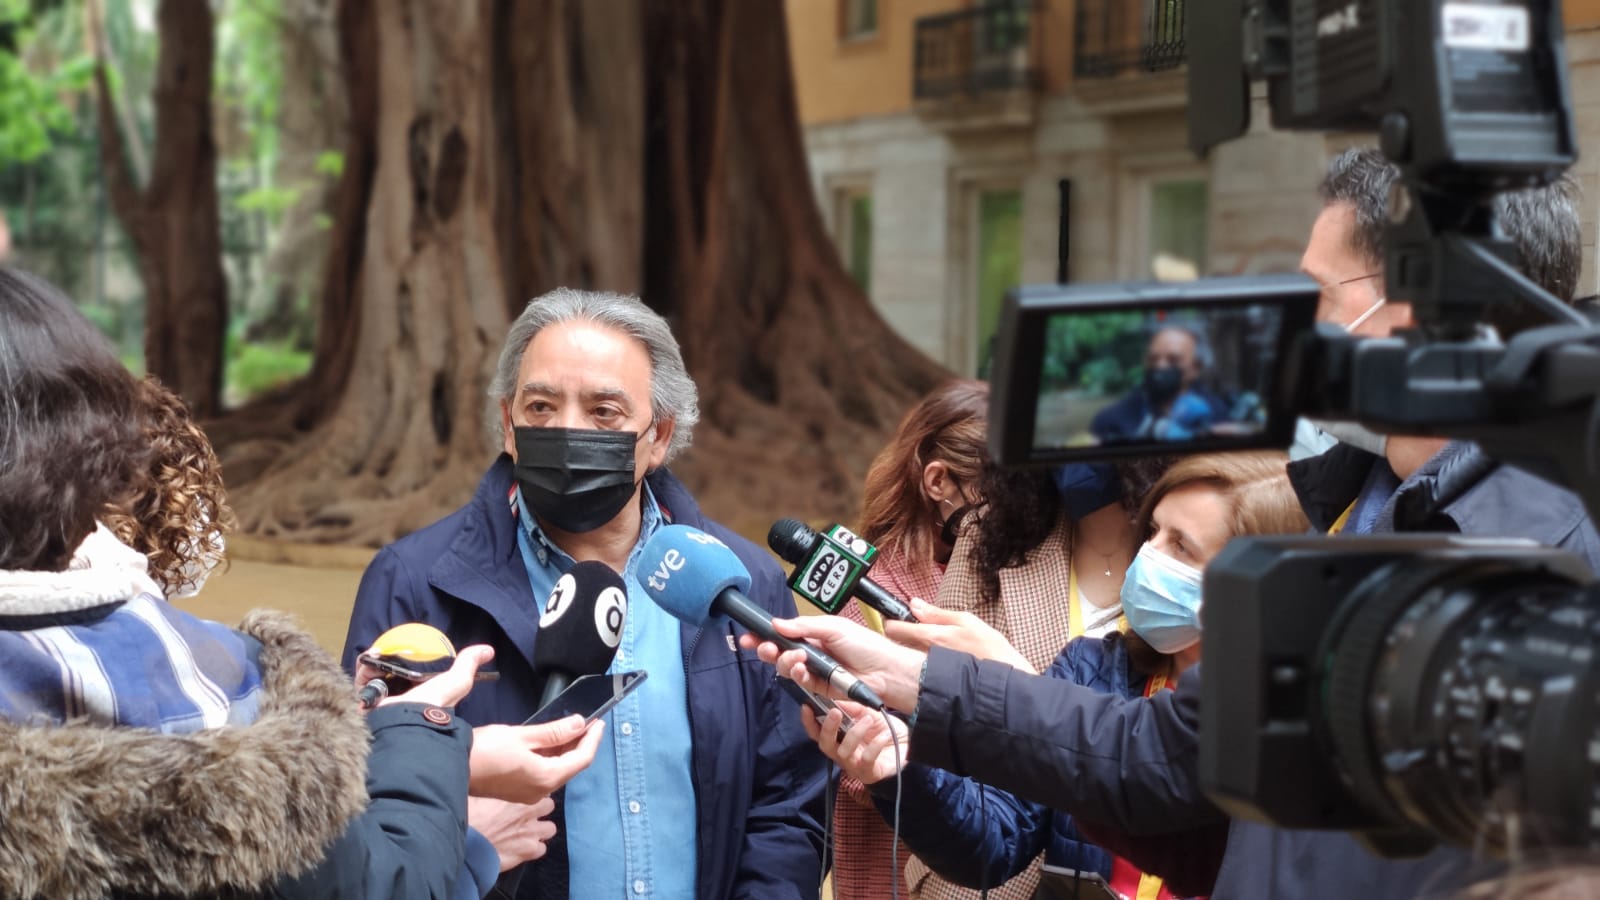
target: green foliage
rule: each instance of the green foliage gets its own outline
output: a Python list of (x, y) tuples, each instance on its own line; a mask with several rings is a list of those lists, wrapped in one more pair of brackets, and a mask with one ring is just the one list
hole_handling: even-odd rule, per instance
[(235, 208), (247, 212), (263, 212), (271, 216), (278, 216), (293, 206), (298, 200), (302, 193), (299, 187), (286, 187), (267, 185), (246, 192), (238, 196), (234, 202)]
[(343, 152), (330, 150), (319, 154), (315, 163), (315, 170), (320, 174), (335, 178), (341, 177), (344, 167), (345, 158)]
[(1022, 208), (1021, 192), (1017, 190), (984, 191), (979, 198), (978, 348), (979, 352), (979, 377), (987, 377), (992, 360), (992, 339), (997, 329), (1005, 293), (1019, 284), (1021, 276)]
[(214, 71), (214, 89), (225, 105), (230, 107), (248, 141), (248, 154), (260, 170), (271, 171), (279, 156), (278, 108), (283, 85), (281, 48), (279, 41), (282, 13), (279, 0), (233, 0), (221, 6), (217, 22), (218, 49)]
[(0, 165), (32, 162), (49, 151), (54, 139), (74, 129), (75, 122), (64, 97), (81, 90), (88, 84), (92, 73), (92, 61), (81, 53), (65, 59), (54, 60), (48, 71), (36, 71), (30, 68), (20, 51), (33, 48), (39, 24), (27, 0), (0, 0), (0, 74)]
[(225, 362), (226, 381), (225, 392), (230, 403), (242, 403), (253, 397), (300, 377), (310, 370), (313, 355), (288, 343), (249, 343), (230, 339), (228, 356)]
[(1044, 361), (1041, 376), (1041, 389), (1052, 390), (1079, 387), (1096, 394), (1115, 394), (1129, 390), (1142, 376), (1142, 356), (1146, 336), (1141, 328), (1142, 314), (1129, 311), (1086, 314), (1060, 314), (1053, 316), (1046, 328)]

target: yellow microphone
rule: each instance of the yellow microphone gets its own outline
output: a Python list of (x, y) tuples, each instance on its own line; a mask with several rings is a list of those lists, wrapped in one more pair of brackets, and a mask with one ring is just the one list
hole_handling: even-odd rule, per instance
[[(392, 627), (379, 635), (370, 648), (358, 656), (357, 661), (382, 673), (362, 686), (360, 695), (362, 708), (371, 708), (391, 693), (404, 690), (448, 670), (454, 663), (456, 649), (447, 636), (437, 628), (423, 623), (406, 623)], [(481, 681), (498, 679), (498, 672), (481, 670), (476, 673), (476, 680)]]

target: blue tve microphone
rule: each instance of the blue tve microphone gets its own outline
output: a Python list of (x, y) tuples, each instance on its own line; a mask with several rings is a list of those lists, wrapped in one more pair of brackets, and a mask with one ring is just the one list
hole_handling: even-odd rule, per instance
[(809, 670), (854, 701), (881, 711), (884, 702), (866, 685), (836, 661), (809, 644), (793, 640), (778, 633), (773, 626), (771, 614), (744, 594), (750, 584), (749, 572), (730, 548), (707, 533), (686, 525), (671, 525), (659, 528), (644, 546), (637, 574), (651, 598), (674, 617), (689, 624), (701, 625), (713, 615), (725, 615), (755, 635), (786, 650), (803, 650)]

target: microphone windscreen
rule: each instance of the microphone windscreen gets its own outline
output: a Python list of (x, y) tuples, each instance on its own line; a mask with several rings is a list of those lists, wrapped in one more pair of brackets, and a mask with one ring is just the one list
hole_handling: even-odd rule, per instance
[(536, 671), (543, 673), (558, 671), (576, 676), (605, 673), (614, 658), (627, 616), (627, 593), (623, 578), (606, 564), (596, 561), (584, 561), (575, 564), (559, 578), (544, 606), (539, 620), (536, 650)]
[(790, 518), (786, 518), (776, 521), (769, 531), (767, 540), (770, 548), (781, 558), (792, 565), (802, 565), (811, 552), (817, 538), (817, 533), (803, 522)]
[(710, 617), (712, 601), (726, 588), (733, 587), (743, 593), (750, 589), (749, 572), (734, 552), (719, 540), (698, 529), (681, 524), (662, 527), (647, 541), (642, 551), (637, 574), (647, 593), (657, 604), (678, 620), (691, 624), (701, 624)]

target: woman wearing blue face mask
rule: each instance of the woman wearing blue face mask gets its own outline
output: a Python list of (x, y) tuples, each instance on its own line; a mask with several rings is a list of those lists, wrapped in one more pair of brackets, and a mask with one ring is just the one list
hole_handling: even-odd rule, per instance
[[(1200, 658), (1201, 571), (1233, 536), (1304, 533), (1309, 527), (1286, 476), (1286, 455), (1276, 451), (1184, 457), (1167, 469), (1144, 497), (1137, 520), (1138, 533), (1146, 538), (1126, 572), (1120, 594), (1130, 631), (1071, 641), (1051, 665), (1048, 675), (1126, 697), (1149, 695), (1176, 684), (1177, 675)], [(971, 886), (1000, 884), (1043, 852), (1047, 865), (1100, 873), (1122, 896), (1171, 898), (1207, 893), (1221, 855), (1223, 832), (1215, 843), (1191, 841), (1192, 856), (1168, 885), (1106, 851), (1086, 852), (1084, 840), (1096, 838), (1094, 825), (941, 770), (911, 764), (904, 769), (899, 819), (903, 841), (937, 873), (955, 883)], [(826, 727), (816, 734), (820, 748), (850, 774), (873, 786), (871, 795), (886, 819), (894, 814), (894, 754), (881, 719), (842, 703), (847, 712), (861, 712), (842, 749)]]

